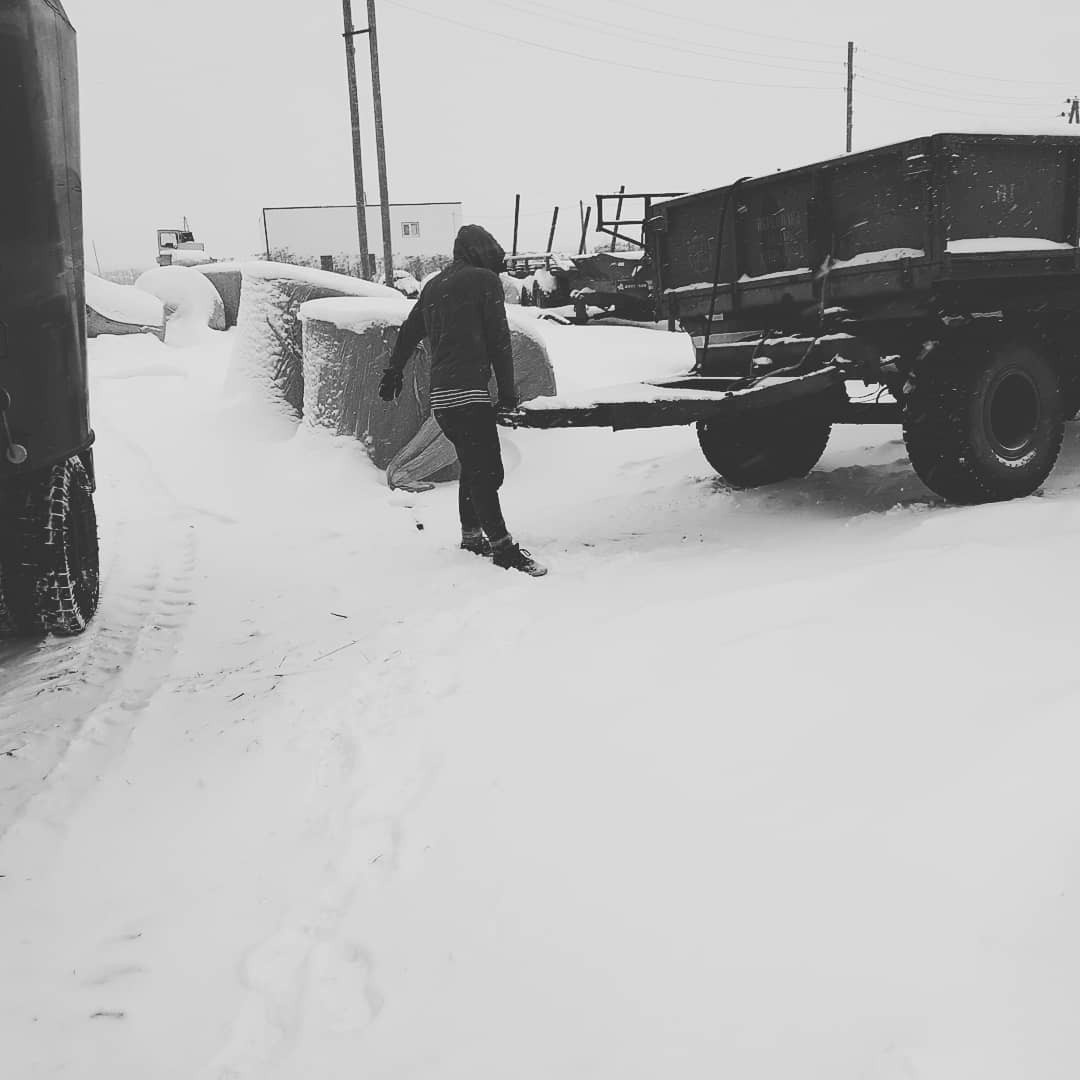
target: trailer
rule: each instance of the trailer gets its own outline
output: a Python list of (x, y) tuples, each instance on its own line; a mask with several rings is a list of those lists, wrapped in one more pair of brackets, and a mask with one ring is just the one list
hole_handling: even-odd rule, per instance
[(0, 634), (79, 633), (97, 608), (99, 588), (98, 542), (94, 504), (93, 432), (89, 423), (76, 44), (75, 33), (59, 0), (0, 0), (0, 142), (6, 158), (0, 173)]
[[(1024, 496), (1040, 487), (1058, 458), (1065, 419), (1075, 417), (1080, 401), (1080, 137), (942, 133), (654, 203), (644, 230), (658, 319), (668, 318), (693, 337), (696, 358), (692, 370), (680, 379), (582, 398), (531, 402), (522, 407), (519, 423), (535, 427), (598, 425), (615, 428), (694, 423), (704, 457), (735, 486), (751, 487), (805, 475), (816, 465), (835, 423), (899, 423), (914, 470), (929, 488), (953, 502), (974, 503)], [(845, 386), (855, 380), (880, 389), (876, 402), (852, 401)]]

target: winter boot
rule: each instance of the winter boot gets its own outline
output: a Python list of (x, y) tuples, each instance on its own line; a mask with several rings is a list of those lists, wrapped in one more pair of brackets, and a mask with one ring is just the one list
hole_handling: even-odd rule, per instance
[(546, 567), (536, 561), (529, 552), (518, 545), (508, 538), (504, 543), (493, 546), (493, 563), (505, 569), (514, 569), (535, 577), (544, 576), (548, 571)]
[(483, 557), (490, 557), (492, 553), (492, 546), (483, 532), (479, 530), (475, 532), (462, 532), (461, 549)]

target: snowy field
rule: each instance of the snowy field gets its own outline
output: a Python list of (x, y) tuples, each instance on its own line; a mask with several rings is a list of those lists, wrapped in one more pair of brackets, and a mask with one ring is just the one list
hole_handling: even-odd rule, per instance
[[(211, 334), (183, 349), (144, 335), (91, 342), (104, 583), (99, 615), (83, 638), (0, 647), (0, 1073), (12, 1080), (661, 1080), (1075, 1080), (1080, 1064), (1072, 1028), (1080, 1001), (1079, 849), (1077, 606), (1080, 601), (1080, 435), (1070, 425), (1061, 462), (1040, 497), (978, 508), (946, 508), (916, 480), (896, 428), (842, 428), (808, 479), (744, 494), (727, 490), (699, 455), (692, 430), (504, 432), (506, 517), (514, 534), (552, 569), (534, 581), (458, 551), (454, 486), (412, 497), (389, 491), (358, 445), (297, 427), (252, 397), (223, 389), (232, 334)], [(687, 338), (643, 329), (542, 324), (563, 391), (680, 371), (691, 361)]]

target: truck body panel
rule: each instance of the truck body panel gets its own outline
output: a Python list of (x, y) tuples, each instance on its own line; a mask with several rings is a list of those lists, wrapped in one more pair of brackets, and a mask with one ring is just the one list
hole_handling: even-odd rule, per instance
[(0, 452), (0, 481), (61, 461), (85, 449), (92, 442), (88, 406), (76, 38), (59, 0), (0, 0), (0, 144), (4, 153), (0, 171), (0, 386), (12, 399), (6, 416), (13, 440), (28, 450), (25, 462), (16, 465)]
[[(1023, 290), (1042, 290), (1055, 277), (1075, 278), (1080, 272), (1077, 250), (1080, 136), (938, 134), (673, 199), (656, 206), (646, 228), (662, 315), (690, 320), (707, 320), (710, 310), (733, 329), (756, 326), (784, 329), (805, 325), (818, 307), (853, 305), (854, 312), (870, 318), (931, 311), (951, 284), (1015, 278)], [(969, 287), (953, 291), (951, 303), (962, 308), (978, 302), (978, 293)], [(719, 274), (715, 274), (718, 236), (720, 240)]]

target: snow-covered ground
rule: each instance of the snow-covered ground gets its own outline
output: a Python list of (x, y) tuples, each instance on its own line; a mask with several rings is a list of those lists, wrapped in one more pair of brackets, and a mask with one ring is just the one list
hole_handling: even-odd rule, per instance
[[(754, 492), (733, 493), (708, 470), (690, 430), (505, 432), (505, 513), (514, 532), (553, 572), (535, 581), (458, 551), (454, 488), (408, 497), (389, 491), (358, 445), (293, 424), (264, 402), (223, 389), (232, 332), (184, 349), (145, 336), (97, 339), (91, 346), (104, 578), (101, 612), (82, 639), (0, 647), (0, 1022), (4, 1077), (103, 1080), (569, 1080), (732, 1077), (741, 1080), (1073, 1080), (1080, 1066), (1072, 1028), (1080, 1001), (1080, 888), (1076, 638), (1080, 528), (1080, 440), (1070, 427), (1061, 463), (1041, 497), (979, 508), (946, 508), (912, 476), (896, 429), (840, 429), (810, 478)], [(541, 323), (564, 392), (680, 371), (691, 359), (686, 338), (642, 329)]]

